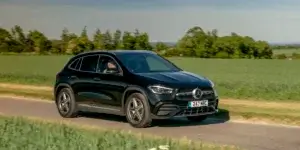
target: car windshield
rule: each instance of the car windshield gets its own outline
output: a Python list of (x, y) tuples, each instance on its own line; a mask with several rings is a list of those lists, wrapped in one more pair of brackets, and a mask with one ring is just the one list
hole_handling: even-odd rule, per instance
[(155, 54), (147, 53), (121, 53), (116, 55), (118, 58), (128, 70), (134, 73), (142, 73), (161, 72), (173, 72), (180, 71), (180, 69), (176, 66), (163, 58)]

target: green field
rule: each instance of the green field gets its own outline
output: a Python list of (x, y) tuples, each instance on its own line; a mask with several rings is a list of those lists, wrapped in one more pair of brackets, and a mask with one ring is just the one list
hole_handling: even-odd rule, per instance
[[(206, 76), (214, 81), (219, 94), (223, 98), (231, 98), (265, 100), (300, 100), (300, 60), (265, 60), (227, 59), (210, 59), (188, 58), (168, 58), (174, 63), (185, 70), (190, 71), (197, 74)], [(4, 56), (3, 54), (0, 58), (0, 82), (9, 82), (27, 84), (45, 85), (52, 86), (54, 82), (55, 75), (63, 66), (71, 56)]]
[(119, 150), (146, 150), (152, 148), (157, 148), (161, 145), (168, 145), (170, 150), (199, 150), (203, 149), (207, 150), (228, 149), (239, 149), (236, 147), (230, 146), (216, 146), (209, 144), (197, 142), (197, 143), (186, 140), (178, 140), (149, 136), (132, 134), (120, 131), (116, 131), (92, 128), (90, 127), (81, 127), (73, 125), (68, 125), (66, 124), (41, 121), (16, 117), (8, 117), (0, 116), (0, 131), (1, 135), (0, 140), (0, 148), (3, 149), (43, 150), (58, 149), (83, 149), (96, 150), (100, 149)]
[(300, 54), (300, 48), (296, 49), (297, 48), (293, 49), (274, 49), (273, 52), (274, 55), (283, 54), (285, 54), (287, 56), (292, 56), (293, 53), (297, 53)]

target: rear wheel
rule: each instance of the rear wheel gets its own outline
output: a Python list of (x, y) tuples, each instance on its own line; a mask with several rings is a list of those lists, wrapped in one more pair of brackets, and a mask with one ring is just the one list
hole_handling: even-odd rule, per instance
[(207, 117), (208, 116), (191, 116), (186, 118), (189, 119), (187, 120), (194, 122), (200, 122), (204, 121)]
[(64, 89), (60, 90), (58, 95), (57, 96), (56, 100), (56, 104), (58, 111), (60, 115), (61, 116), (65, 118), (71, 118), (76, 117), (78, 113), (77, 106), (73, 92), (68, 88), (62, 88)]
[(127, 120), (131, 125), (132, 126), (136, 128), (144, 128), (150, 126), (152, 121), (151, 117), (150, 108), (150, 107), (147, 100), (144, 95), (143, 95), (140, 93), (133, 93), (128, 97), (126, 101), (125, 108), (126, 116)]

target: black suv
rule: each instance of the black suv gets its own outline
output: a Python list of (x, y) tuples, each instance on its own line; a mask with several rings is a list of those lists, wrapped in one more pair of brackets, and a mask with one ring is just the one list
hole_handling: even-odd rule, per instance
[(186, 117), (191, 121), (203, 121), (208, 115), (215, 114), (218, 110), (218, 96), (214, 88), (213, 82), (206, 78), (182, 70), (166, 59), (151, 51), (143, 50), (122, 50), (102, 51), (98, 50), (79, 54), (71, 58), (61, 71), (56, 76), (56, 81), (54, 91), (56, 105), (60, 115), (67, 118), (74, 117), (80, 112), (88, 112), (105, 113), (125, 116), (130, 124), (134, 127), (140, 128), (149, 126), (153, 119), (167, 119), (173, 117)]

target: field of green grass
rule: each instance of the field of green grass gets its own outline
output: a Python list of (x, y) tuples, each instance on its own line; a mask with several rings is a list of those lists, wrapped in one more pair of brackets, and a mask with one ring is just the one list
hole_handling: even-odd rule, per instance
[[(237, 59), (233, 60), (223, 59), (210, 59), (188, 58), (168, 58), (174, 63), (185, 70), (207, 77), (214, 81), (219, 94), (223, 98), (249, 99), (258, 100), (268, 100), (293, 101), (300, 100), (300, 68), (299, 70), (300, 60), (255, 60)], [(52, 86), (54, 82), (56, 73), (61, 69), (71, 56), (6, 56), (2, 55), (0, 58), (0, 82), (17, 83), (23, 84), (42, 85)]]
[(151, 148), (157, 148), (161, 145), (168, 145), (170, 150), (199, 150), (203, 149), (207, 150), (228, 149), (239, 149), (236, 147), (230, 146), (216, 146), (209, 144), (197, 142), (197, 143), (184, 140), (180, 140), (161, 138), (150, 136), (136, 135), (129, 133), (109, 130), (75, 126), (74, 125), (34, 120), (16, 117), (8, 117), (0, 116), (0, 131), (1, 135), (0, 140), (0, 149), (7, 149), (41, 150), (52, 149), (85, 149), (96, 150), (100, 149), (119, 150), (147, 150)]
[(292, 56), (293, 53), (297, 53), (300, 54), (300, 49), (295, 49), (297, 48), (293, 49), (274, 49), (273, 52), (274, 55), (281, 54), (285, 54), (287, 56)]

